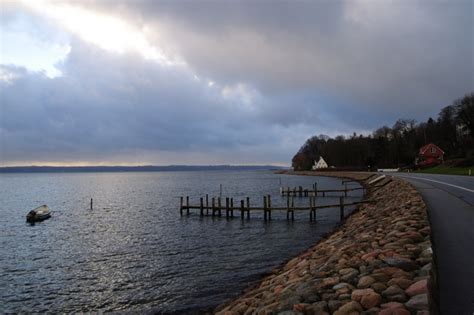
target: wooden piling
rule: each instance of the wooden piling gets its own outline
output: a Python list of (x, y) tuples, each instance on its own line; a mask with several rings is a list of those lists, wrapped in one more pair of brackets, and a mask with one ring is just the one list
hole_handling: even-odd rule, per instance
[(341, 222), (344, 218), (344, 197), (341, 196), (340, 199), (340, 220)]
[(232, 197), (230, 200), (230, 214), (232, 219), (234, 215), (233, 211), (234, 209), (234, 201)]
[(187, 209), (186, 214), (188, 215), (190, 214), (189, 205), (190, 205), (189, 202), (189, 196), (186, 196), (186, 211)]
[(226, 217), (228, 220), (229, 216), (229, 199), (230, 198), (226, 197)]
[(217, 198), (218, 206), (218, 216), (221, 217), (222, 215), (221, 209), (222, 207), (221, 202), (221, 198), (219, 197)]
[(204, 215), (203, 210), (204, 210), (203, 207), (203, 199), (201, 196), (200, 201), (200, 216), (203, 216)]
[(209, 213), (209, 205), (208, 194), (206, 194), (206, 215), (210, 214)]
[(289, 195), (287, 195), (287, 213), (286, 217), (287, 215), (287, 220), (289, 220), (290, 210), (290, 202)]
[(244, 218), (244, 210), (245, 212), (244, 207), (244, 200), (241, 200), (241, 205), (240, 209), (241, 213), (241, 220), (245, 219)]
[(249, 197), (246, 198), (247, 212), (247, 219), (250, 219), (250, 201)]
[(90, 210), (93, 210), (93, 198), (91, 198), (90, 203)]
[(269, 194), (267, 197), (267, 202), (268, 210), (267, 208), (268, 214), (268, 219), (271, 220), (271, 197)]
[(292, 196), (291, 201), (291, 220), (294, 221), (294, 196)]
[(263, 206), (264, 216), (264, 220), (267, 221), (267, 196), (263, 196)]
[(214, 218), (216, 210), (215, 207), (215, 199), (216, 198), (212, 197), (212, 215)]

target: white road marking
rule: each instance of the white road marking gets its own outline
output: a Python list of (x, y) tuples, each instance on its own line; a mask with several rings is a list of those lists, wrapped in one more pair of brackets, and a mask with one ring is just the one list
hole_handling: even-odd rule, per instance
[(424, 178), (420, 177), (415, 177), (402, 175), (398, 175), (398, 176), (406, 178), (416, 179), (428, 181), (437, 183), (442, 184), (460, 189), (473, 193), (474, 193), (474, 190), (470, 189), (460, 186), (440, 181), (429, 179)]

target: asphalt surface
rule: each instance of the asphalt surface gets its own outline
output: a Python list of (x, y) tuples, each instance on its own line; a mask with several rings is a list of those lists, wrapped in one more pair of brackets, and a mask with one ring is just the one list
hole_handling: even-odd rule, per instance
[(428, 208), (429, 219), (431, 224), (434, 255), (437, 267), (438, 297), (438, 307), (442, 315), (457, 314), (474, 315), (474, 177), (449, 175), (395, 173), (391, 175), (403, 178), (413, 184), (421, 194)]

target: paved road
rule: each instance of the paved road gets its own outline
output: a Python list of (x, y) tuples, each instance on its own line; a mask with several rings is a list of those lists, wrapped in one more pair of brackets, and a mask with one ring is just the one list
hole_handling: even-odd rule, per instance
[(404, 178), (415, 186), (422, 196), (428, 207), (429, 217), (432, 228), (434, 252), (438, 271), (439, 301), (439, 308), (442, 315), (457, 314), (474, 315), (474, 177), (447, 175), (421, 174), (410, 174), (398, 173), (393, 175)]

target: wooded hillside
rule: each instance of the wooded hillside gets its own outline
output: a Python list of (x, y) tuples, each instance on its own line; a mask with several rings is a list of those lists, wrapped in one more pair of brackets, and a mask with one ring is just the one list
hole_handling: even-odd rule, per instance
[(330, 166), (366, 169), (370, 166), (372, 168), (384, 168), (413, 166), (415, 158), (417, 157), (419, 148), (428, 143), (434, 143), (445, 151), (445, 159), (464, 158), (466, 163), (473, 164), (474, 158), (474, 93), (470, 93), (452, 103), (441, 110), (436, 120), (430, 118), (425, 122), (418, 123), (412, 119), (398, 119), (392, 127), (383, 126), (375, 130), (370, 136), (353, 134), (352, 136), (338, 136), (334, 139), (324, 135), (314, 136), (307, 140), (292, 159), (292, 165), (295, 170), (310, 170), (314, 160), (317, 160), (322, 155)]

